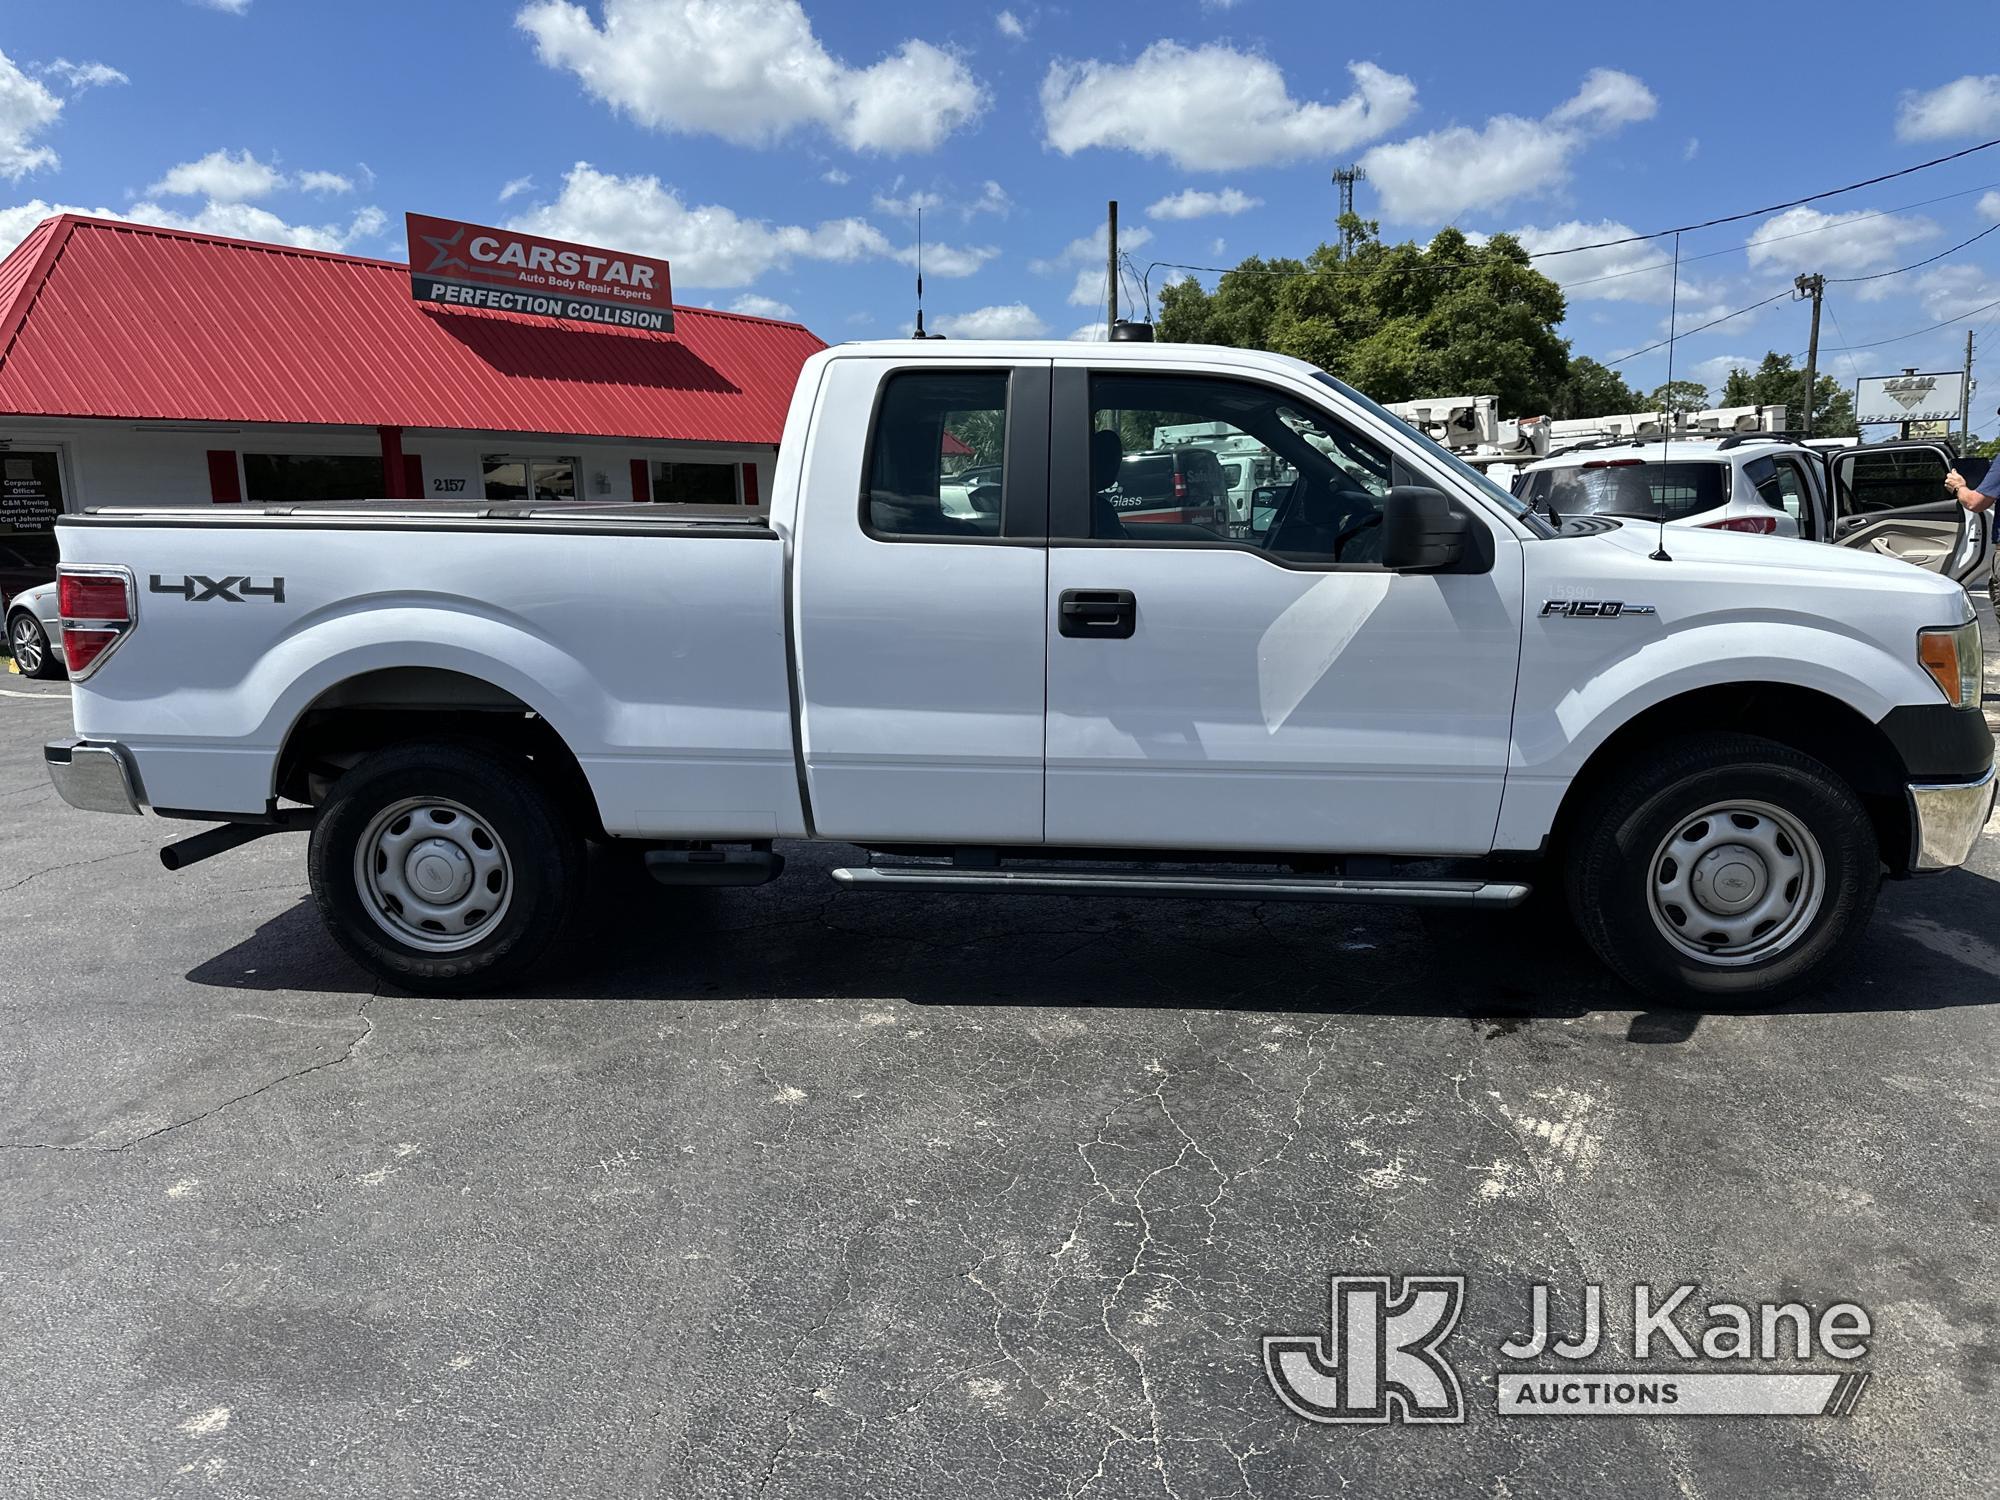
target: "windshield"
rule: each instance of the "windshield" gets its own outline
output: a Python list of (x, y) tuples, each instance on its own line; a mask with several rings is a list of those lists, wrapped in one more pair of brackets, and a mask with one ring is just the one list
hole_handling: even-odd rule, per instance
[(1585, 514), (1628, 516), (1661, 521), (1678, 520), (1725, 505), (1729, 498), (1729, 465), (1719, 462), (1642, 462), (1629, 459), (1536, 470), (1520, 477), (1521, 498), (1538, 510), (1566, 517)]
[(1314, 371), (1316, 379), (1380, 418), (1393, 424), (1426, 449), (1429, 454), (1510, 514), (1529, 518), (1533, 524), (1540, 524), (1539, 518), (1530, 516), (1530, 507), (1522, 500), (1438, 443), (1343, 381), (1322, 371)]

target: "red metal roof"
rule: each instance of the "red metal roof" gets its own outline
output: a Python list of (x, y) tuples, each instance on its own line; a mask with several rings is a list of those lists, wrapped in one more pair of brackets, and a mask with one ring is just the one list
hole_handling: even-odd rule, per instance
[(599, 328), (540, 318), (421, 306), (412, 300), (404, 264), (67, 215), (41, 223), (0, 266), (0, 413), (152, 420), (395, 426), (776, 445), (800, 365), (825, 344), (799, 324), (680, 306), (671, 335)]

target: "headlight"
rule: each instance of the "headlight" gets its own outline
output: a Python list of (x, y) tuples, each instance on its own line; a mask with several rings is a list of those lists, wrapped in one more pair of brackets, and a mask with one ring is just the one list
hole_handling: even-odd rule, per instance
[(1919, 663), (1937, 684), (1949, 702), (1960, 707), (1979, 705), (1983, 689), (1983, 652), (1977, 619), (1956, 627), (1944, 627), (1919, 631)]

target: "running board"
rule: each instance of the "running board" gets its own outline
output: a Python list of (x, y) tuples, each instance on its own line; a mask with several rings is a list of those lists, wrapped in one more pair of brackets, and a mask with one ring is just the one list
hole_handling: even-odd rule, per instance
[(1501, 909), (1516, 907), (1528, 898), (1531, 888), (1524, 883), (1463, 880), (1334, 879), (1313, 877), (1039, 869), (1005, 869), (901, 865), (840, 868), (831, 871), (834, 881), (855, 890), (1041, 895), (1089, 895), (1406, 905), (1435, 907)]

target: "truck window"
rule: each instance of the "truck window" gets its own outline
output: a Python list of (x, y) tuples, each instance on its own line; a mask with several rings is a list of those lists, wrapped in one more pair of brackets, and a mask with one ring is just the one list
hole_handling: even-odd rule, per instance
[(864, 529), (881, 539), (980, 539), (999, 535), (1008, 383), (1007, 372), (923, 371), (891, 375), (880, 396), (869, 442), (862, 507)]
[[(1371, 563), (1377, 555), (1382, 498), (1394, 482), (1395, 462), (1380, 446), (1292, 395), (1246, 381), (1204, 377), (1103, 373), (1091, 375), (1091, 535), (1094, 539), (1248, 544), (1300, 565)], [(1231, 484), (1215, 448), (1260, 464), (1275, 480), (1263, 499), (1232, 506)]]
[(1840, 485), (1837, 509), (1844, 516), (1914, 508), (1946, 500), (1943, 484), (1948, 465), (1942, 451), (1925, 448), (1908, 448), (1874, 452), (1863, 450), (1853, 455), (1851, 467), (1843, 465), (1845, 483)]
[(1722, 462), (1651, 462), (1621, 458), (1535, 470), (1526, 475), (1520, 496), (1543, 513), (1552, 507), (1558, 515), (1601, 514), (1671, 522), (1725, 505), (1729, 497), (1729, 466)]

